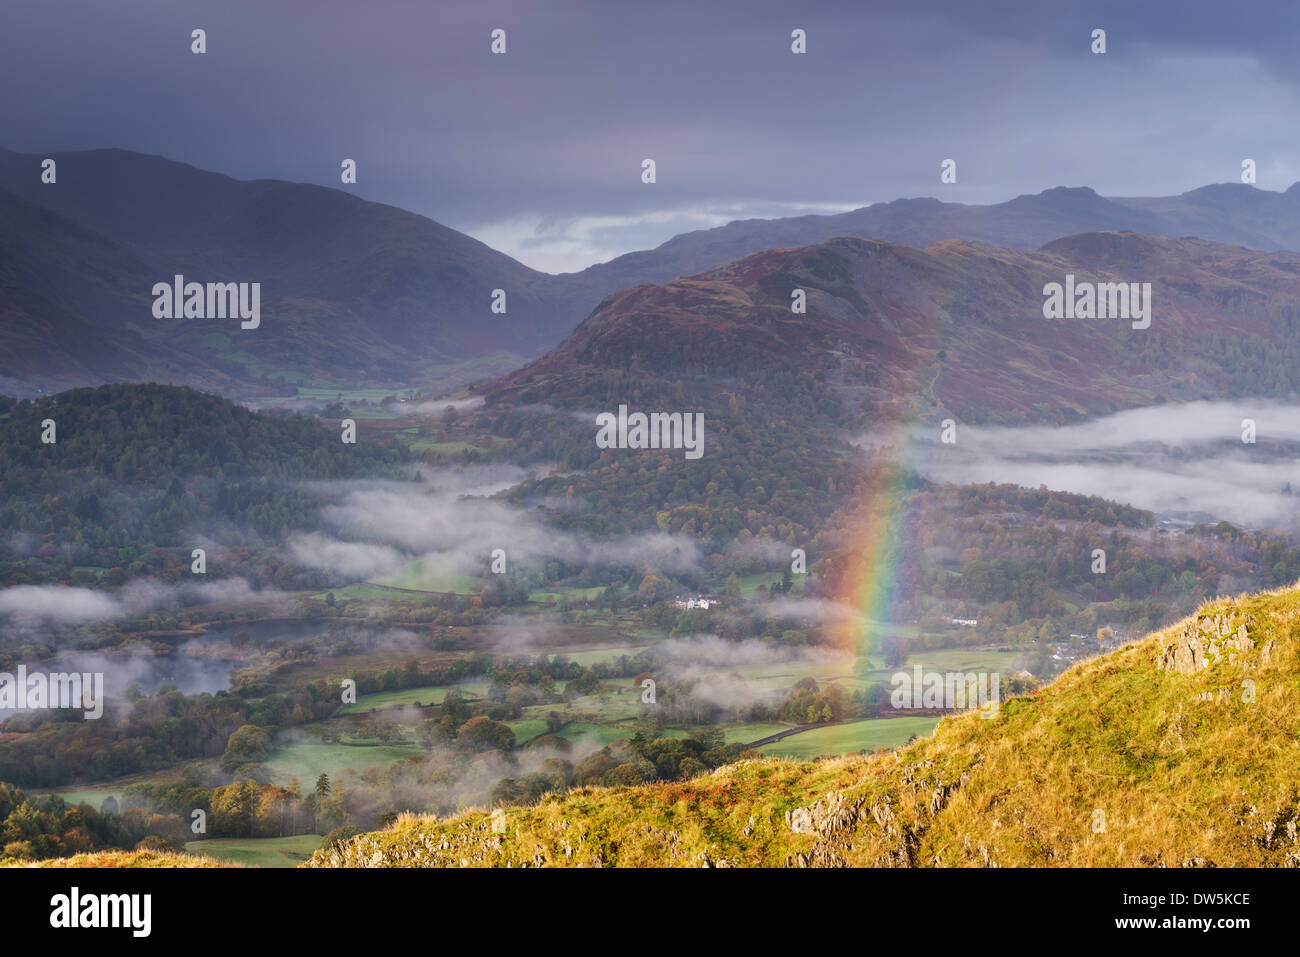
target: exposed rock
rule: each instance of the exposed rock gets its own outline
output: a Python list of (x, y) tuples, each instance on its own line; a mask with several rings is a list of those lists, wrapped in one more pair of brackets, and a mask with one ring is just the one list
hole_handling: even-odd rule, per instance
[(1255, 623), (1250, 618), (1234, 627), (1223, 615), (1201, 618), (1185, 625), (1177, 634), (1174, 641), (1159, 654), (1156, 663), (1158, 669), (1184, 675), (1194, 674), (1214, 664), (1225, 656), (1229, 664), (1245, 664), (1245, 654), (1255, 648), (1255, 643), (1249, 636), (1247, 625)]
[(795, 833), (816, 835), (823, 838), (852, 827), (858, 821), (862, 800), (850, 805), (844, 798), (841, 792), (832, 791), (821, 801), (809, 806), (788, 811), (785, 816), (786, 825)]

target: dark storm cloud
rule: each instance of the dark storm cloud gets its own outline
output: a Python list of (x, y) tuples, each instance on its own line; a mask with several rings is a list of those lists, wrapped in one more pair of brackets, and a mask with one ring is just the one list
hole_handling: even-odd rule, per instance
[[(52, 1), (11, 7), (0, 46), (3, 146), (34, 152), (113, 146), (159, 154), (243, 178), (272, 177), (337, 186), (341, 158), (359, 161), (359, 194), (422, 212), (546, 268), (559, 268), (658, 242), (675, 232), (746, 216), (844, 208), (911, 194), (986, 203), (1057, 185), (1089, 185), (1112, 195), (1165, 194), (1236, 178), (1242, 157), (1257, 159), (1261, 188), (1283, 189), (1300, 176), (1294, 115), (1298, 8), (1289, 3), (1251, 5), (1248, 14), (1221, 3), (912, 2), (835, 4), (663, 2), (644, 3), (428, 2), (144, 2), (131, 5)], [(939, 186), (939, 163), (948, 156), (958, 161), (958, 184)], [(1092, 56), (1088, 36), (1096, 26), (1107, 30), (1109, 53)], [(642, 185), (638, 165), (647, 156), (658, 162), (658, 184)], [(489, 31), (507, 29), (508, 54), (489, 55)], [(790, 54), (790, 30), (808, 30), (808, 54)], [(208, 54), (190, 54), (190, 30), (207, 30)]]

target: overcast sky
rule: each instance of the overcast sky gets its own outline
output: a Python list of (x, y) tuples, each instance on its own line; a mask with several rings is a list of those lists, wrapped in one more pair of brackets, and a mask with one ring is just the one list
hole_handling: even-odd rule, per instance
[[(141, 0), (135, 3), (43, 0), (7, 6), (0, 36), (0, 146), (29, 153), (117, 146), (165, 156), (241, 178), (269, 177), (337, 186), (343, 157), (359, 163), (357, 194), (423, 213), (548, 272), (576, 269), (630, 250), (656, 245), (678, 232), (747, 217), (840, 210), (912, 195), (984, 204), (1059, 185), (1088, 185), (1107, 195), (1163, 195), (1238, 178), (1243, 157), (1256, 159), (1260, 188), (1284, 189), (1300, 178), (1300, 3), (972, 1), (831, 3), (512, 0)], [(958, 183), (940, 185), (940, 163), (956, 159)], [(489, 53), (492, 29), (506, 29), (507, 54)], [(206, 29), (208, 53), (190, 53), (190, 32)], [(1090, 53), (1092, 29), (1107, 30), (1107, 53)], [(656, 160), (658, 183), (641, 183), (641, 160)], [(807, 54), (790, 52), (794, 28), (807, 30)]]

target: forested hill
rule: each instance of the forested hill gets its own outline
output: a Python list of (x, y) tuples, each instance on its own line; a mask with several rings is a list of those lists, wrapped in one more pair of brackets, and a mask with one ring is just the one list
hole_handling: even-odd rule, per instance
[[(256, 412), (219, 397), (182, 387), (116, 384), (75, 390), (36, 400), (0, 400), (0, 586), (53, 583), (121, 585), (132, 575), (171, 575), (203, 529), (224, 528), (235, 542), (274, 546), (294, 529), (318, 527), (321, 499), (305, 483), (320, 479), (405, 476), (410, 453), (404, 446), (367, 439), (364, 427), (356, 444), (344, 444), (336, 421)], [(279, 562), (269, 551), (263, 559), (226, 557), (222, 570), (259, 587), (273, 583)], [(98, 580), (89, 568), (109, 570)]]
[[(0, 461), (5, 462), (6, 482), (12, 481), (16, 470), (49, 468), (87, 470), (122, 482), (151, 484), (163, 477), (331, 478), (370, 474), (408, 458), (402, 446), (341, 442), (339, 431), (323, 428), (320, 421), (296, 415), (278, 416), (255, 412), (228, 400), (188, 388), (151, 384), (117, 384), (77, 389), (35, 401), (0, 400)], [(55, 443), (42, 442), (48, 420), (53, 420)]]

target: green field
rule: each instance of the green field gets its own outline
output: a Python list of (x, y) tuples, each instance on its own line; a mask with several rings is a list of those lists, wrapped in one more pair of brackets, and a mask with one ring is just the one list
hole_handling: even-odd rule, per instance
[(123, 785), (100, 785), (71, 790), (53, 791), (47, 793), (56, 794), (72, 805), (86, 803), (98, 810), (105, 799), (111, 796), (120, 803), (122, 799)]
[(595, 600), (604, 590), (604, 586), (584, 588), (572, 587), (555, 587), (541, 588), (530, 591), (528, 601), (545, 602), (549, 597), (557, 603), (562, 601)]
[(525, 718), (526, 719), (510, 720), (502, 722), (514, 732), (516, 744), (521, 745), (531, 739), (547, 733), (547, 725), (545, 719)]
[(844, 754), (859, 750), (875, 751), (880, 748), (891, 748), (905, 744), (912, 736), (927, 737), (941, 719), (937, 717), (909, 717), (873, 719), (823, 727), (787, 737), (778, 742), (764, 746), (759, 750), (766, 755), (801, 759)]
[(1016, 669), (1021, 655), (1016, 652), (1003, 652), (988, 650), (961, 648), (948, 648), (919, 651), (908, 655), (904, 664), (897, 668), (886, 668), (882, 660), (873, 658), (870, 663), (875, 667), (872, 671), (858, 674), (860, 678), (875, 682), (889, 682), (893, 674), (900, 671), (911, 673), (915, 666), (920, 665), (924, 671), (951, 672), (999, 673), (1009, 677)]
[(486, 694), (488, 685), (480, 683), (470, 683), (457, 686), (430, 686), (382, 692), (360, 696), (355, 703), (344, 705), (339, 712), (340, 716), (411, 705), (418, 703), (422, 705), (441, 704), (452, 687), (458, 687), (464, 696), (470, 700)]
[(382, 406), (375, 405), (365, 407), (349, 408), (349, 417), (357, 421), (373, 421), (394, 419), (399, 417), (396, 411), (401, 406), (393, 405), (386, 409)]
[[(621, 738), (630, 738), (636, 730), (631, 722), (621, 725), (608, 725), (572, 722), (559, 731), (557, 736), (574, 743), (585, 740), (594, 742), (599, 746), (605, 746)], [(669, 733), (673, 736), (684, 736), (684, 733)]]
[(336, 601), (359, 599), (369, 601), (392, 602), (422, 600), (419, 595), (408, 594), (387, 590), (362, 583), (357, 583), (340, 588), (328, 589), (310, 597), (319, 600), (325, 600), (330, 591), (334, 594)]
[(373, 583), (390, 587), (433, 592), (453, 592), (461, 594), (476, 594), (476, 580), (468, 575), (453, 572), (437, 571), (431, 568), (427, 568), (422, 560), (417, 560), (393, 575), (373, 579)]
[(744, 744), (761, 739), (791, 728), (791, 724), (770, 722), (753, 722), (739, 725), (723, 726), (726, 744), (739, 743)]
[(224, 861), (257, 867), (290, 868), (305, 860), (320, 847), (321, 835), (307, 834), (280, 838), (220, 838), (189, 842), (184, 849), (186, 853), (205, 856)]
[(640, 689), (632, 687), (632, 679), (607, 679), (601, 683), (612, 691), (602, 699), (599, 695), (588, 695), (576, 698), (564, 705), (533, 707), (545, 707), (565, 713), (589, 715), (602, 722), (614, 721), (637, 716), (640, 712)]
[(422, 748), (412, 745), (354, 745), (332, 744), (301, 744), (277, 749), (265, 763), (284, 783), (296, 776), (304, 790), (309, 790), (323, 771), (333, 780), (345, 769), (360, 771), (371, 765), (387, 765), (425, 752)]
[(988, 650), (953, 648), (917, 652), (908, 656), (905, 667), (909, 669), (920, 663), (923, 669), (946, 672), (978, 672), (1010, 674), (1016, 661), (1021, 655), (1017, 652), (1003, 652)]
[(408, 442), (408, 446), (414, 453), (433, 452), (443, 455), (454, 455), (470, 449), (482, 448), (463, 441), (449, 441), (441, 442), (425, 438), (417, 438), (411, 439), (405, 434), (414, 430), (403, 430), (402, 438)]
[(626, 655), (631, 657), (648, 647), (643, 644), (630, 644), (625, 646), (578, 651), (561, 651), (549, 653), (551, 657), (562, 657), (583, 667), (589, 667), (598, 662), (612, 662), (621, 656)]
[(748, 597), (752, 595), (757, 587), (762, 586), (765, 591), (772, 582), (781, 582), (783, 570), (777, 569), (773, 571), (765, 571), (737, 577), (741, 597)]
[(28, 793), (35, 795), (46, 794), (58, 795), (71, 805), (86, 803), (98, 810), (104, 799), (111, 796), (120, 803), (125, 788), (130, 784), (143, 782), (154, 783), (173, 782), (180, 779), (179, 769), (173, 768), (102, 782), (97, 784), (61, 789), (34, 789)]
[(395, 396), (407, 390), (399, 387), (389, 388), (353, 388), (301, 387), (297, 390), (298, 398), (329, 402), (340, 400), (345, 403), (367, 400), (373, 403), (378, 403), (388, 396)]

